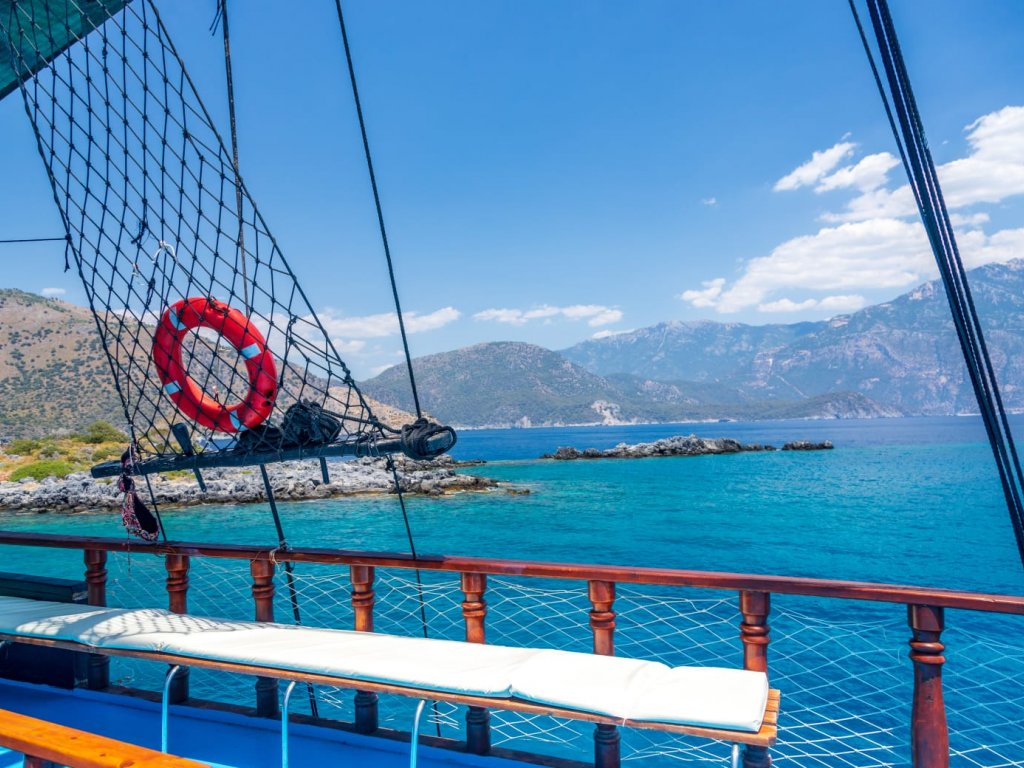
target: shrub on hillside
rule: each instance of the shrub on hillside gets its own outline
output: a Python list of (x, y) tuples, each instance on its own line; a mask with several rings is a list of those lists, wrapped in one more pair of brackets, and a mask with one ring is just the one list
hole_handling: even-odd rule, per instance
[(4, 452), (10, 455), (26, 456), (30, 455), (42, 447), (41, 441), (35, 439), (23, 438), (13, 440), (4, 447)]
[(88, 460), (98, 462), (120, 457), (123, 452), (123, 448), (120, 446), (112, 446), (93, 450)]
[(122, 443), (127, 441), (127, 436), (122, 432), (108, 422), (104, 421), (95, 421), (87, 426), (84, 432), (75, 436), (79, 441), (91, 444), (97, 444), (107, 442), (117, 442)]
[(16, 482), (25, 478), (31, 478), (37, 480), (41, 480), (51, 476), (61, 478), (71, 473), (72, 467), (68, 462), (60, 460), (47, 460), (30, 463), (17, 468), (10, 476), (10, 482)]

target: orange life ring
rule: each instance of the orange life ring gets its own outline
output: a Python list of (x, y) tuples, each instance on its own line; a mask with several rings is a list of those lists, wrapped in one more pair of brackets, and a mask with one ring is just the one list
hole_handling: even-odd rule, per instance
[[(192, 297), (175, 302), (164, 311), (155, 333), (152, 356), (165, 393), (183, 413), (205, 427), (224, 433), (235, 433), (256, 427), (271, 415), (277, 395), (277, 373), (274, 361), (260, 332), (241, 312), (213, 298)], [(188, 374), (182, 359), (182, 342), (188, 331), (199, 327), (210, 328), (223, 336), (242, 356), (248, 373), (249, 389), (244, 400), (228, 407), (204, 392)]]

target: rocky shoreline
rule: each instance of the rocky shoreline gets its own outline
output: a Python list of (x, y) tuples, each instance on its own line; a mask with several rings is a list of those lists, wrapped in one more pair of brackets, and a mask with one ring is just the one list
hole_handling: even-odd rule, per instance
[[(267, 467), (277, 501), (290, 501), (333, 498), (352, 495), (393, 493), (394, 481), (383, 459), (364, 458), (351, 461), (329, 463), (331, 483), (324, 484), (318, 463), (312, 462), (282, 462)], [(75, 513), (119, 509), (122, 497), (114, 480), (95, 480), (87, 473), (79, 472), (60, 479), (51, 477), (38, 481), (28, 479), (15, 482), (0, 482), (0, 511)], [(256, 503), (266, 501), (263, 483), (258, 467), (207, 470), (202, 473), (208, 490), (202, 493), (191, 474), (185, 477), (149, 476), (157, 503), (163, 507), (180, 507), (204, 504), (239, 503)], [(435, 496), (461, 491), (481, 491), (499, 487), (496, 480), (457, 472), (458, 468), (476, 462), (456, 462), (447, 456), (428, 462), (417, 462), (398, 456), (395, 460), (403, 493)], [(143, 499), (149, 501), (144, 479), (139, 478), (138, 483)]]
[[(671, 456), (691, 456), (773, 451), (778, 449), (772, 445), (762, 444), (744, 444), (730, 438), (701, 438), (692, 434), (688, 436), (680, 436), (665, 438), (649, 443), (628, 444), (621, 443), (610, 449), (602, 450), (591, 448), (582, 450), (572, 447), (559, 447), (554, 454), (544, 454), (541, 459), (564, 460), (622, 458), (641, 458)], [(783, 444), (782, 451), (794, 451), (831, 450), (835, 446), (829, 441), (818, 442), (794, 441)]]

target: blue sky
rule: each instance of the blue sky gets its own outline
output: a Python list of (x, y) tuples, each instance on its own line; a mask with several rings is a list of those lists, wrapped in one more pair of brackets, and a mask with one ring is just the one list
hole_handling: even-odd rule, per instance
[[(893, 143), (845, 1), (819, 0), (773, 4), (758, 2), (409, 2), (349, 0), (347, 18), (414, 356), (488, 340), (517, 339), (559, 349), (588, 338), (675, 319), (762, 323), (826, 318), (892, 297), (935, 275), (931, 258), (892, 156)], [(359, 378), (400, 359), (386, 275), (332, 1), (293, 2), (235, 1), (230, 4), (242, 174), (304, 287)], [(1024, 4), (1008, 0), (973, 3), (893, 1), (893, 11), (929, 137), (970, 265), (1024, 255), (1024, 57), (1020, 56)], [(59, 219), (17, 94), (0, 103), (0, 237), (60, 235)], [(227, 125), (221, 40), (208, 34), (214, 0), (165, 0), (158, 5), (201, 92), (222, 126)], [(85, 302), (74, 273), (62, 274), (63, 246), (1, 246), (2, 284)]]

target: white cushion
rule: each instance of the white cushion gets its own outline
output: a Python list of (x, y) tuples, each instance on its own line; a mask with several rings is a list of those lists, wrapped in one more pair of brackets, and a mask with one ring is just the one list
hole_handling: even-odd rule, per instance
[(512, 692), (514, 696), (531, 701), (624, 719), (628, 718), (632, 709), (633, 686), (653, 679), (670, 668), (661, 663), (617, 657), (553, 650), (543, 650), (514, 671), (512, 681)]
[[(279, 668), (431, 690), (504, 698), (510, 697), (510, 672), (537, 651), (460, 642), (347, 631), (240, 622), (225, 622), (223, 626), (204, 626), (179, 634), (170, 629), (132, 636), (129, 647), (248, 665)], [(122, 639), (118, 647), (128, 647)]]
[(768, 695), (767, 677), (762, 673), (731, 669), (683, 667), (673, 669), (656, 662), (554, 650), (526, 649), (451, 641), (177, 615), (161, 609), (123, 610), (0, 596), (0, 633), (13, 636), (50, 638), (75, 642), (97, 649), (150, 651), (261, 668), (277, 668), (427, 690), (496, 698), (513, 698), (638, 722), (647, 721), (756, 732), (760, 726)]
[(78, 642), (97, 647), (110, 632), (105, 623), (129, 611), (92, 606), (31, 600), (13, 597), (0, 597), (0, 632), (13, 635)]
[(705, 667), (679, 667), (665, 670), (655, 677), (645, 678), (634, 691), (633, 704), (630, 714), (632, 720), (679, 724), (757, 732), (761, 725), (766, 706), (769, 687), (766, 673), (736, 669)]

